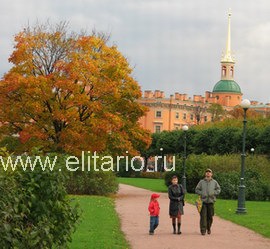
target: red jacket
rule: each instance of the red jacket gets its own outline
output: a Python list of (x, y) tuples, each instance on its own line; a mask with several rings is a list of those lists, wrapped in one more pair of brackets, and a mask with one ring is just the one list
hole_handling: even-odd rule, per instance
[(149, 209), (150, 215), (151, 216), (159, 216), (160, 209), (158, 201), (151, 201), (149, 204), (148, 211)]

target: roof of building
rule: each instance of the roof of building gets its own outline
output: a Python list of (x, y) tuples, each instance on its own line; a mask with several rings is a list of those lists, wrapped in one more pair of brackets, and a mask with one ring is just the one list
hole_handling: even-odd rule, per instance
[(233, 80), (220, 80), (220, 81), (216, 83), (213, 89), (213, 92), (223, 92), (240, 93), (241, 95), (241, 89), (239, 85)]
[(250, 108), (255, 108), (253, 109), (262, 108), (270, 108), (270, 106), (266, 104), (259, 104), (257, 105), (251, 105)]

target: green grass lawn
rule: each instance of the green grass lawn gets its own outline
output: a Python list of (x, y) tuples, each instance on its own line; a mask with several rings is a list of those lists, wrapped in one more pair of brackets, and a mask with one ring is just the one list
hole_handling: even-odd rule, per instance
[(124, 234), (121, 232), (119, 219), (116, 212), (114, 208), (115, 207), (113, 198), (97, 196), (73, 196), (70, 198), (74, 198), (76, 203), (78, 203), (82, 212), (79, 224), (78, 224), (76, 232), (73, 235), (73, 239), (70, 245), (70, 249), (109, 249), (113, 248), (118, 249), (123, 249), (130, 248), (128, 244), (125, 239)]
[(130, 185), (146, 189), (153, 191), (160, 192), (167, 192), (168, 189), (167, 188), (164, 183), (164, 179), (157, 179), (139, 178), (128, 178), (121, 177), (117, 178), (119, 183), (127, 184)]
[(246, 227), (269, 238), (270, 238), (270, 202), (246, 201), (246, 205), (247, 213), (246, 215), (240, 215), (235, 213), (237, 206), (237, 200), (224, 200), (218, 199), (215, 205), (216, 214), (222, 218), (226, 219), (238, 224)]
[[(270, 202), (262, 202), (248, 201), (246, 202), (247, 214), (245, 215), (236, 215), (235, 211), (237, 207), (237, 200), (224, 200), (218, 199), (215, 205), (215, 213), (220, 217), (231, 221), (238, 224), (246, 227), (269, 238), (270, 238)], [(164, 183), (163, 179), (134, 178), (118, 178), (119, 183), (126, 184), (142, 188), (157, 192), (167, 192), (167, 188)], [(185, 200), (193, 205), (198, 195), (188, 193)]]

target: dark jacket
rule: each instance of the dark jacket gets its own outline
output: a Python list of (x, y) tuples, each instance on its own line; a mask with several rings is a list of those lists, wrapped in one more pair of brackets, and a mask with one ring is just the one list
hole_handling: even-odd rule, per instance
[(202, 180), (200, 180), (200, 181), (196, 187), (195, 192), (199, 195), (200, 195), (203, 202), (206, 203), (213, 203), (216, 201), (216, 197), (221, 191), (221, 190), (220, 186), (216, 180), (212, 179), (209, 182), (206, 178)]
[(169, 209), (169, 215), (172, 216), (177, 216), (179, 211), (181, 215), (182, 214), (184, 213), (183, 209), (184, 203), (184, 190), (181, 184), (173, 185), (173, 184), (169, 186), (168, 191), (168, 195), (170, 200)]

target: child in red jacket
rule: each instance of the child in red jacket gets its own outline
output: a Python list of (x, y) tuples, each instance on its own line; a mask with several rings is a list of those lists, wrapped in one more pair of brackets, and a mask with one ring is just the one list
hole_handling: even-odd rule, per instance
[(149, 204), (148, 209), (150, 213), (150, 227), (149, 234), (152, 235), (154, 234), (154, 230), (158, 227), (159, 223), (159, 215), (160, 209), (159, 204), (157, 200), (160, 196), (160, 195), (155, 193), (151, 195), (151, 199)]

